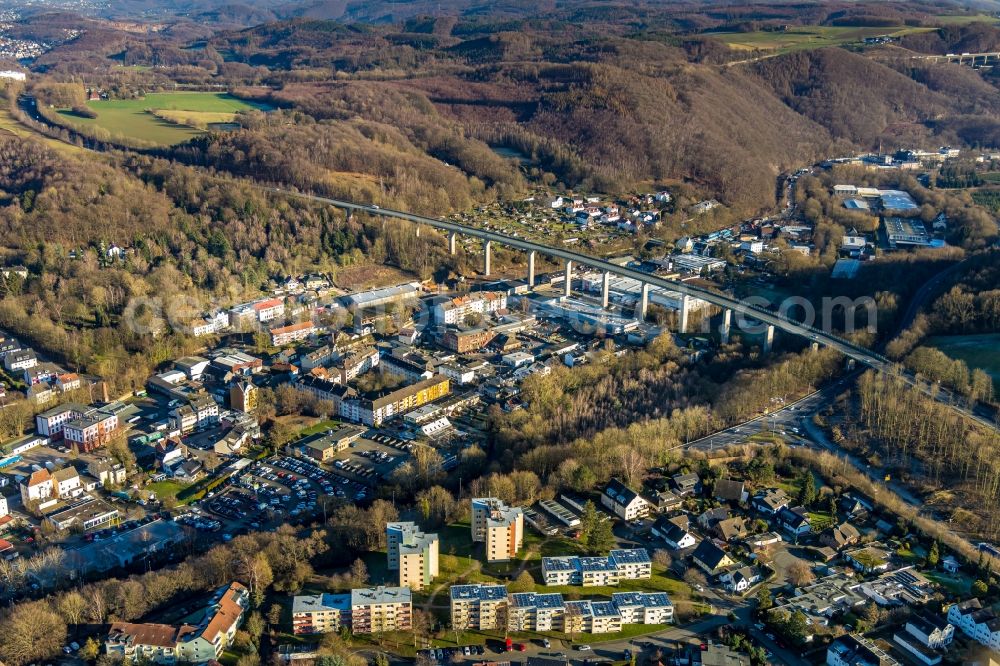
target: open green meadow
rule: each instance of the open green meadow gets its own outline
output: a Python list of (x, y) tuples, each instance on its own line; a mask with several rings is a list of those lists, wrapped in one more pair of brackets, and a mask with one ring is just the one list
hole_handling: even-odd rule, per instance
[(995, 391), (1000, 391), (1000, 334), (977, 334), (975, 335), (956, 335), (934, 336), (930, 337), (925, 344), (930, 347), (936, 348), (951, 358), (964, 361), (972, 369), (982, 369), (993, 378)]
[(207, 123), (231, 122), (237, 112), (253, 109), (268, 109), (265, 105), (237, 98), (227, 93), (195, 92), (172, 92), (168, 93), (151, 93), (140, 99), (104, 100), (87, 101), (88, 108), (97, 114), (97, 118), (87, 118), (68, 109), (59, 110), (59, 114), (66, 124), (109, 140), (140, 145), (173, 145), (187, 141), (203, 133)]
[(706, 33), (737, 50), (760, 50), (781, 53), (843, 45), (862, 41), (865, 37), (873, 37), (885, 35), (893, 37), (932, 30), (928, 27), (884, 26), (862, 26), (858, 27), (834, 26), (795, 26), (783, 31), (731, 32), (721, 33)]

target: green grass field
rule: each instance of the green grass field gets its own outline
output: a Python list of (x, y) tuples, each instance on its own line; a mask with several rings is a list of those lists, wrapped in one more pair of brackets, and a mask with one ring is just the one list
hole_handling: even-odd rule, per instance
[(961, 335), (933, 336), (929, 338), (925, 344), (930, 347), (937, 348), (951, 358), (964, 361), (972, 369), (981, 368), (993, 378), (995, 391), (1000, 391), (1000, 334), (979, 334), (977, 335)]
[(264, 105), (242, 100), (225, 93), (189, 92), (152, 93), (140, 99), (88, 101), (87, 106), (97, 114), (96, 118), (86, 118), (67, 109), (60, 110), (59, 114), (67, 124), (85, 130), (97, 130), (98, 137), (126, 143), (161, 145), (174, 145), (191, 139), (201, 134), (203, 130), (181, 124), (174, 124), (156, 116), (150, 110), (166, 111), (172, 117), (182, 119), (187, 111), (196, 114), (212, 114), (212, 122), (230, 114), (255, 108), (266, 109)]
[[(173, 480), (165, 480), (149, 484), (144, 490), (155, 492), (158, 499), (163, 500), (168, 497), (172, 497), (176, 500), (178, 494), (182, 491), (188, 488), (192, 484), (186, 484)], [(178, 500), (178, 504), (183, 504), (188, 503), (185, 501)]]
[(984, 14), (957, 14), (955, 15), (943, 15), (934, 17), (934, 21), (941, 25), (958, 25), (976, 22), (997, 23), (998, 21), (997, 17)]
[(340, 424), (338, 421), (330, 420), (323, 420), (315, 424), (300, 431), (299, 436), (303, 437), (323, 432), (329, 429), (337, 429)]
[(705, 33), (738, 50), (761, 50), (782, 53), (855, 43), (867, 37), (886, 35), (897, 37), (908, 34), (933, 30), (929, 28), (897, 26), (893, 27), (862, 26), (858, 27), (824, 26), (795, 26), (783, 32), (760, 31), (752, 32)]

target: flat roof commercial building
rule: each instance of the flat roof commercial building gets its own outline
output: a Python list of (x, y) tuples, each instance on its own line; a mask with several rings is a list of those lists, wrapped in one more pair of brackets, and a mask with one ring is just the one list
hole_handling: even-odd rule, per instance
[(886, 242), (890, 249), (895, 249), (899, 246), (927, 246), (931, 244), (929, 235), (923, 223), (918, 219), (912, 219), (897, 217), (884, 217), (882, 227)]
[(344, 451), (354, 442), (361, 438), (365, 432), (363, 428), (348, 425), (309, 436), (300, 443), (299, 448), (302, 454), (320, 462), (327, 462), (333, 459), (337, 453)]

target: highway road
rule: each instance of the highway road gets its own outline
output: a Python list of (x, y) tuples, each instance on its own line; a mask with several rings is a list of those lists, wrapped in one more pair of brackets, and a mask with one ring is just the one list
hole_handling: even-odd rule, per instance
[(665, 278), (611, 263), (602, 259), (565, 249), (545, 245), (450, 221), (411, 214), (406, 212), (301, 193), (273, 187), (264, 187), (265, 190), (278, 195), (299, 198), (340, 208), (345, 210), (395, 218), (432, 227), (447, 232), (469, 236), (530, 252), (534, 251), (549, 256), (636, 280), (642, 283), (707, 301), (742, 316), (768, 324), (786, 332), (836, 349), (846, 356), (871, 367), (884, 371), (891, 370), (895, 365), (883, 356), (825, 331), (805, 325), (779, 313), (770, 311), (727, 295), (685, 282)]
[[(718, 292), (680, 281), (665, 278), (611, 263), (605, 260), (565, 249), (545, 245), (450, 221), (418, 215), (368, 204), (361, 204), (266, 186), (259, 186), (264, 190), (276, 195), (302, 199), (340, 208), (348, 211), (395, 218), (453, 233), (469, 236), (530, 252), (536, 252), (636, 280), (642, 283), (707, 301), (741, 316), (772, 325), (783, 331), (835, 349), (847, 357), (882, 372), (893, 372), (910, 385), (940, 400), (940, 393), (902, 370), (898, 365), (876, 352), (850, 342), (833, 334), (805, 325), (777, 312), (773, 312)], [(979, 409), (971, 410), (951, 400), (941, 400), (952, 408), (987, 428), (999, 429), (993, 418)]]

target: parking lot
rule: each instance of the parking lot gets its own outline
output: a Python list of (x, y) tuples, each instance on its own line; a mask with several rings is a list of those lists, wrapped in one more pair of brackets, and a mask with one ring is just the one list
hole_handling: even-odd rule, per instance
[[(348, 449), (338, 454), (336, 459), (332, 463), (334, 470), (351, 479), (372, 487), (380, 479), (385, 477), (408, 459), (412, 444), (384, 435), (374, 435), (374, 438), (361, 438), (351, 443)], [(394, 447), (390, 442), (396, 443)]]
[(419, 651), (418, 654), (427, 657), (432, 660), (442, 663), (451, 663), (462, 656), (482, 655), (486, 653), (483, 645), (473, 645), (450, 648), (433, 648)]
[(326, 493), (343, 498), (349, 498), (360, 501), (369, 496), (369, 489), (361, 483), (351, 479), (345, 474), (339, 474), (326, 470), (314, 463), (303, 459), (278, 456), (267, 460), (267, 464), (273, 466), (272, 474), (275, 478), (270, 480), (281, 482), (302, 485), (300, 480), (304, 479), (306, 485), (311, 481)]

